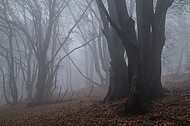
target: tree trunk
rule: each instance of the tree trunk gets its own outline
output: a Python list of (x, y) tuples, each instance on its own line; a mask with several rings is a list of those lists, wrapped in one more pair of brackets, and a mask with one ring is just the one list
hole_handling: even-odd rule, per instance
[(38, 78), (36, 86), (36, 90), (37, 92), (36, 96), (36, 100), (38, 103), (42, 103), (48, 100), (48, 98), (46, 94), (47, 89), (46, 86), (47, 83), (46, 83), (48, 70), (45, 56), (41, 56), (41, 60), (40, 58), (38, 63), (39, 65), (38, 74)]
[[(122, 99), (127, 97), (129, 92), (129, 85), (127, 75), (128, 77), (127, 66), (125, 62), (124, 56), (121, 50), (121, 41), (114, 28), (110, 27), (109, 28), (108, 22), (104, 15), (101, 7), (100, 6), (100, 1), (97, 0), (97, 2), (104, 27), (104, 28), (103, 32), (107, 40), (108, 46), (109, 51), (111, 60), (110, 65), (111, 63), (110, 74), (110, 84), (108, 90), (108, 92), (104, 100), (105, 101), (114, 101)], [(117, 17), (114, 4), (113, 5), (113, 0), (109, 0), (107, 1), (108, 3), (109, 11), (112, 18), (116, 20), (114, 20), (118, 25)]]

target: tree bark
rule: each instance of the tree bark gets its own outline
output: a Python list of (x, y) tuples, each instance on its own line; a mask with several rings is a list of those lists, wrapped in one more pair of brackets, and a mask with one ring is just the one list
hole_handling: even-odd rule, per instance
[[(125, 62), (124, 56), (121, 50), (121, 45), (122, 45), (121, 41), (114, 28), (110, 27), (109, 28), (108, 22), (105, 16), (104, 17), (104, 13), (102, 10), (100, 3), (101, 2), (97, 0), (97, 5), (98, 3), (99, 10), (102, 20), (104, 28), (103, 33), (105, 36), (107, 40), (108, 46), (109, 51), (111, 60), (110, 65), (111, 63), (110, 74), (110, 80), (109, 85), (108, 92), (104, 100), (105, 101), (114, 101), (119, 100), (128, 96), (129, 90), (129, 85), (127, 75), (128, 77), (127, 66)], [(118, 25), (118, 22), (114, 4), (112, 3), (115, 1), (111, 0), (106, 1), (108, 2), (109, 11), (112, 18), (116, 20), (114, 20)]]

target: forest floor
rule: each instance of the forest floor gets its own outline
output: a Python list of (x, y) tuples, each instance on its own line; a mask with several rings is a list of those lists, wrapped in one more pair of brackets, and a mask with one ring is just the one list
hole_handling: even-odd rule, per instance
[(13, 126), (11, 125), (19, 126), (42, 126), (40, 125), (46, 126), (50, 125), (59, 126), (136, 126), (134, 125), (141, 126), (149, 126), (156, 125), (161, 126), (174, 125), (178, 126), (179, 125), (185, 125), (190, 126), (190, 123), (184, 121), (190, 120), (190, 84), (170, 84), (163, 86), (167, 89), (171, 91), (170, 92), (167, 97), (157, 100), (153, 101), (150, 112), (144, 115), (134, 116), (124, 116), (123, 112), (125, 107), (124, 106), (125, 100), (117, 102), (111, 103), (100, 103), (105, 95), (104, 91), (99, 95), (93, 96), (89, 98), (82, 98), (77, 100), (69, 101), (62, 103), (53, 104), (49, 105), (45, 105), (31, 108), (26, 108), (26, 104), (22, 104), (15, 107), (11, 107), (5, 106), (0, 108), (0, 126)]

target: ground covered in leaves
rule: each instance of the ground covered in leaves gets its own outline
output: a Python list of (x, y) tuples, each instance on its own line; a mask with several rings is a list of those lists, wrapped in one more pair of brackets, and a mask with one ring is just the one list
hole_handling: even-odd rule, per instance
[(161, 126), (174, 125), (178, 126), (179, 125), (190, 125), (188, 121), (190, 118), (190, 84), (177, 84), (173, 85), (171, 84), (164, 87), (171, 91), (169, 92), (167, 97), (157, 100), (153, 101), (150, 112), (144, 115), (134, 116), (124, 116), (124, 106), (125, 100), (118, 102), (102, 104), (101, 101), (105, 95), (99, 96), (93, 96), (89, 98), (84, 98), (76, 100), (55, 104), (40, 106), (32, 108), (26, 108), (26, 103), (15, 107), (9, 107), (5, 106), (0, 108), (0, 126), (10, 126), (14, 125), (19, 126), (42, 126), (40, 125), (46, 126), (50, 125), (59, 126), (116, 126), (132, 126), (137, 125), (141, 126), (157, 125)]

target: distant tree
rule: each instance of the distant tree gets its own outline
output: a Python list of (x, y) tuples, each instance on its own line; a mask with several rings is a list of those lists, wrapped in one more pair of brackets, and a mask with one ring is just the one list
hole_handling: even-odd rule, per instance
[[(164, 49), (163, 58), (163, 60), (162, 60), (164, 64), (163, 67), (164, 68), (166, 73), (180, 75), (178, 74), (182, 74), (184, 71), (184, 65), (187, 65), (187, 55), (186, 55), (189, 49), (188, 46), (188, 37), (189, 21), (190, 10), (189, 6), (189, 2), (185, 0), (175, 0), (168, 14), (168, 17), (166, 31), (167, 36), (166, 39), (166, 45)], [(169, 23), (171, 22), (176, 22), (174, 23)], [(175, 27), (175, 30), (172, 28)]]
[[(8, 6), (3, 3), (2, 2), (2, 7), (0, 11), (1, 15), (2, 18), (3, 16), (3, 19), (7, 19), (3, 21), (1, 17), (0, 19), (1, 25), (0, 24), (0, 29), (1, 33), (2, 33), (6, 36), (7, 40), (7, 43), (4, 47), (1, 42), (0, 47), (2, 50), (3, 48), (4, 53), (0, 53), (1, 56), (5, 59), (6, 59), (7, 67), (3, 68), (2, 66), (0, 67), (3, 78), (3, 87), (4, 95), (6, 102), (10, 105), (14, 105), (18, 104), (19, 101), (18, 96), (18, 92), (17, 81), (19, 74), (19, 69), (17, 63), (16, 65), (15, 56), (14, 45), (13, 41), (15, 41), (14, 31), (14, 27), (11, 23), (7, 21), (9, 19), (8, 10)], [(6, 89), (5, 89), (7, 84), (9, 85), (11, 99), (12, 100), (8, 99)], [(5, 78), (6, 76), (4, 70), (8, 75), (8, 79), (7, 82)]]
[[(9, 11), (11, 19), (7, 19), (1, 16), (1, 19), (9, 23), (23, 33), (30, 45), (37, 60), (38, 68), (37, 74), (36, 91), (36, 101), (40, 103), (47, 102), (52, 95), (53, 92), (55, 91), (57, 79), (56, 76), (60, 66), (61, 62), (66, 56), (57, 60), (57, 56), (60, 51), (69, 38), (73, 30), (82, 18), (92, 2), (91, 1), (75, 24), (70, 29), (64, 40), (57, 45), (56, 46), (56, 41), (59, 35), (60, 30), (59, 29), (59, 21), (61, 14), (68, 4), (69, 0), (64, 1), (50, 0), (39, 1), (35, 0), (28, 1), (24, 0), (25, 1), (16, 1), (15, 5), (22, 11), (17, 12), (13, 11)], [(10, 10), (14, 10), (9, 2), (7, 3)], [(28, 19), (24, 21), (23, 19)]]
[[(98, 35), (98, 38), (93, 40), (93, 42), (88, 44), (85, 47), (85, 62), (86, 66), (85, 68), (86, 76), (92, 80), (94, 75), (92, 75), (97, 73), (97, 74), (101, 83), (104, 87), (107, 87), (108, 83), (109, 73), (109, 55), (107, 51), (107, 47), (106, 43), (104, 43), (102, 38), (103, 38), (101, 30), (101, 27), (97, 27), (98, 25), (100, 26), (101, 25), (101, 21), (99, 17), (96, 13), (96, 8), (93, 8), (93, 3), (89, 8), (89, 10), (85, 15), (83, 19), (84, 20), (81, 20), (80, 24), (77, 25), (76, 34), (79, 35), (85, 43), (87, 42), (88, 38), (90, 38), (93, 36)], [(89, 1), (87, 0), (84, 3), (80, 1), (79, 4), (76, 3), (78, 8), (82, 11), (83, 10), (81, 6), (86, 6), (84, 5), (89, 4)], [(69, 5), (69, 10), (72, 15), (74, 20), (76, 21), (76, 18), (71, 7)], [(88, 80), (86, 80), (87, 86), (91, 87), (91, 82)], [(104, 72), (106, 73), (104, 76)], [(79, 10), (74, 10), (77, 11)], [(104, 54), (103, 52), (104, 50)]]
[[(38, 66), (37, 68), (36, 58), (35, 58), (33, 50), (30, 44), (26, 38), (17, 30), (17, 35), (16, 40), (15, 42), (18, 50), (17, 51), (19, 55), (19, 59), (18, 64), (22, 72), (23, 82), (26, 86), (25, 85), (26, 89), (27, 95), (27, 100), (32, 100), (34, 97), (34, 89), (36, 78), (37, 72)], [(19, 44), (19, 42), (22, 42), (22, 44)], [(23, 47), (24, 49), (21, 48)]]

